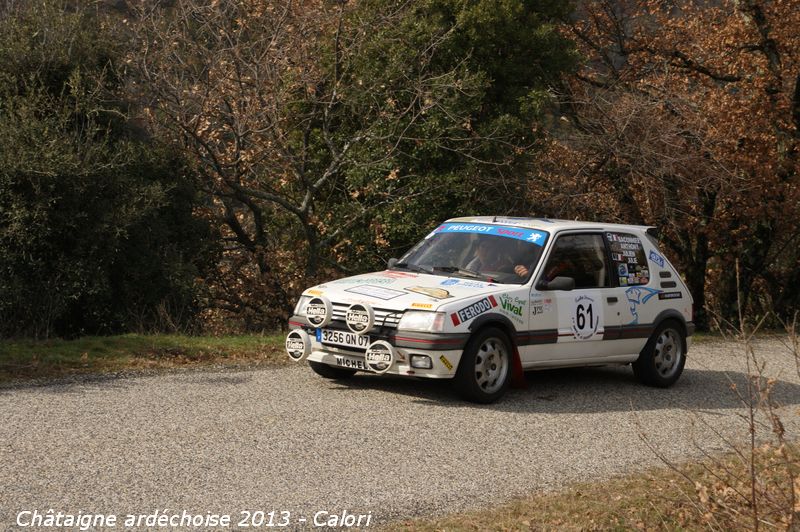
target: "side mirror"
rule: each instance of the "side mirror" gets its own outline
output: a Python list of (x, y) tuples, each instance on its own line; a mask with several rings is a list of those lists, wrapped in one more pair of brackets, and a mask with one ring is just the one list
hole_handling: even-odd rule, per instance
[(387, 263), (387, 269), (390, 269), (396, 265), (399, 261), (399, 259), (395, 258), (390, 258)]
[(541, 280), (537, 285), (537, 290), (550, 291), (557, 290), (570, 291), (575, 288), (575, 280), (571, 277), (556, 276), (553, 280), (549, 281)]

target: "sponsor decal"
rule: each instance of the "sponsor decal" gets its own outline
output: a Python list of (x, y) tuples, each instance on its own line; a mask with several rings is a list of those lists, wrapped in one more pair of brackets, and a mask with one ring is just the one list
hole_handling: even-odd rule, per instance
[(649, 275), (648, 264), (641, 239), (637, 236), (629, 234), (609, 232), (605, 234), (609, 244), (612, 259), (617, 270), (617, 274), (620, 281), (620, 286), (631, 286), (649, 283)]
[(318, 296), (324, 295), (323, 294), (323, 292), (319, 290), (311, 289), (310, 289), (305, 292), (305, 295)]
[(410, 304), (411, 308), (428, 309), (432, 309), (434, 304), (430, 303), (424, 303), (414, 302)]
[(365, 285), (362, 285), (346, 289), (345, 291), (358, 294), (365, 295), (379, 299), (388, 300), (404, 295), (404, 292), (376, 286)]
[(440, 360), (445, 367), (450, 371), (453, 369), (453, 365), (444, 355), (440, 355)]
[(450, 315), (452, 321), (455, 327), (478, 316), (498, 306), (498, 304), (494, 296), (490, 295), (467, 306)]
[(682, 298), (682, 292), (678, 291), (674, 291), (672, 292), (663, 292), (658, 294), (658, 296), (659, 300), (680, 299)]
[(602, 316), (602, 307), (596, 304), (594, 298), (587, 295), (581, 295), (576, 297), (573, 303), (573, 309), (571, 319), (571, 328), (574, 337), (579, 340), (588, 340), (597, 334)]
[(638, 307), (645, 304), (654, 296), (662, 292), (661, 290), (653, 289), (645, 287), (637, 286), (628, 288), (625, 293), (633, 319), (629, 324), (638, 324), (639, 317), (638, 312)]
[(531, 312), (533, 316), (543, 314), (546, 312), (550, 312), (552, 308), (552, 298), (544, 298), (542, 299), (531, 300)]
[(409, 278), (417, 278), (418, 274), (416, 273), (396, 271), (392, 270), (387, 270), (378, 274), (383, 277), (396, 278), (396, 279)]
[(362, 334), (372, 329), (374, 322), (374, 313), (371, 306), (363, 304), (352, 304), (345, 313), (345, 321), (348, 328), (357, 334)]
[(496, 286), (492, 283), (488, 283), (479, 281), (464, 280), (462, 279), (448, 278), (440, 283), (441, 286), (451, 286), (455, 285), (467, 287), (472, 288), (485, 288), (488, 286)]
[(663, 257), (658, 253), (654, 250), (651, 250), (649, 254), (649, 260), (653, 262), (659, 266), (659, 267), (664, 268), (665, 266), (665, 261)]
[(306, 318), (309, 323), (314, 326), (319, 327), (323, 326), (330, 322), (332, 315), (332, 306), (329, 300), (323, 297), (315, 297), (308, 301), (306, 308)]
[(358, 284), (362, 285), (366, 284), (379, 285), (385, 285), (394, 283), (397, 279), (386, 277), (355, 277), (353, 278), (346, 278), (337, 280), (332, 282), (331, 284), (343, 285), (354, 284)]
[(453, 297), (447, 290), (441, 288), (429, 287), (425, 287), (415, 286), (411, 287), (405, 288), (405, 290), (412, 292), (426, 295), (435, 299), (444, 299), (448, 298)]
[(367, 349), (365, 356), (365, 361), (368, 368), (377, 373), (385, 373), (391, 368), (394, 358), (394, 349), (389, 343), (379, 340), (371, 344)]
[(336, 355), (334, 355), (336, 362), (337, 366), (345, 367), (346, 368), (367, 371), (369, 370), (365, 361), (363, 360), (347, 357)]
[(447, 223), (438, 227), (433, 233), (471, 233), (492, 235), (521, 240), (535, 244), (542, 247), (547, 238), (547, 232), (519, 227), (512, 227), (514, 228), (478, 223)]
[(308, 334), (301, 330), (294, 330), (289, 332), (285, 341), (285, 348), (289, 357), (295, 361), (299, 361), (305, 358), (311, 352), (311, 343)]
[(527, 301), (524, 299), (506, 294), (501, 294), (499, 297), (501, 309), (513, 319), (521, 324), (524, 323), (523, 316), (523, 312)]
[(617, 242), (624, 245), (632, 246), (633, 247), (622, 248), (625, 249), (637, 249), (636, 246), (641, 242), (639, 238), (635, 236), (631, 235), (614, 233), (607, 233), (606, 235), (607, 239), (611, 242)]

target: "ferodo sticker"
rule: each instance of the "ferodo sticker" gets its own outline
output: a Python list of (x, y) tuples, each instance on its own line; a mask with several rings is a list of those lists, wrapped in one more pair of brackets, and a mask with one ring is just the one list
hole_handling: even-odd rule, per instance
[(370, 305), (357, 303), (350, 306), (346, 312), (345, 317), (345, 321), (348, 328), (353, 332), (357, 334), (363, 334), (371, 330), (374, 324), (374, 311)]
[(306, 309), (306, 320), (312, 325), (316, 327), (321, 327), (326, 325), (332, 320), (332, 304), (325, 296), (311, 298), (307, 304)]
[(451, 362), (444, 356), (446, 355), (440, 355), (440, 360), (445, 367), (449, 370), (453, 370), (453, 366)]
[(301, 330), (293, 330), (286, 336), (285, 346), (288, 356), (295, 361), (301, 361), (309, 355), (311, 350), (311, 340), (307, 333)]
[(495, 308), (498, 304), (494, 296), (490, 295), (461, 309), (450, 315), (452, 321), (455, 327), (457, 326)]
[(370, 370), (380, 374), (385, 373), (391, 368), (395, 357), (394, 348), (387, 342), (379, 340), (371, 344), (367, 349), (365, 356), (365, 362)]

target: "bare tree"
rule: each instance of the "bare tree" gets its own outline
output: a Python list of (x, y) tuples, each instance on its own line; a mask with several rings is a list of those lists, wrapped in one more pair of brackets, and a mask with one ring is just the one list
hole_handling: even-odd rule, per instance
[[(391, 10), (358, 10), (358, 3), (310, 1), (242, 0), (231, 2), (180, 0), (169, 10), (155, 3), (138, 11), (138, 49), (132, 60), (140, 73), (140, 92), (147, 101), (148, 118), (186, 151), (209, 198), (209, 211), (220, 220), (230, 256), (248, 257), (230, 268), (257, 267), (258, 276), (270, 284), (270, 307), (288, 308), (292, 276), (284, 270), (300, 265), (308, 278), (317, 275), (326, 251), (347, 228), (366, 218), (381, 202), (400, 201), (425, 191), (406, 189), (407, 170), (395, 167), (394, 158), (410, 146), (430, 143), (433, 148), (458, 152), (460, 156), (481, 160), (475, 139), (511, 144), (499, 133), (477, 134), (470, 126), (469, 114), (460, 114), (452, 101), (475, 99), (479, 77), (458, 63), (444, 69), (434, 61), (438, 48), (452, 36), (446, 28), (409, 43), (395, 29), (412, 8), (412, 2), (396, 2)], [(364, 59), (382, 44), (374, 38), (383, 31), (399, 50), (415, 48), (404, 63), (365, 64)], [(326, 227), (324, 216), (331, 197), (347, 198), (351, 205), (332, 227)], [(369, 202), (361, 201), (366, 184), (347, 175), (386, 176)], [(232, 310), (246, 303), (247, 298), (226, 296), (218, 303)], [(436, 115), (437, 127), (426, 130), (418, 126)], [(306, 263), (297, 263), (300, 248)], [(241, 282), (228, 277), (228, 285)]]
[[(800, 11), (785, 3), (754, 0), (743, 2), (641, 2), (637, 0), (587, 0), (580, 3), (574, 21), (563, 29), (575, 37), (588, 61), (565, 88), (565, 118), (573, 125), (562, 141), (582, 163), (577, 164), (584, 187), (591, 192), (607, 191), (619, 201), (611, 210), (629, 220), (661, 226), (668, 251), (682, 264), (696, 304), (700, 326), (708, 324), (705, 312), (707, 279), (713, 283), (712, 302), (734, 324), (737, 318), (735, 300), (748, 309), (757, 291), (774, 301), (784, 319), (791, 308), (785, 304), (798, 296), (792, 281), (800, 275), (793, 250), (800, 235), (797, 220), (800, 139), (798, 65)], [(731, 265), (738, 257), (742, 267), (739, 296)], [(755, 301), (763, 313), (769, 309), (769, 303)]]

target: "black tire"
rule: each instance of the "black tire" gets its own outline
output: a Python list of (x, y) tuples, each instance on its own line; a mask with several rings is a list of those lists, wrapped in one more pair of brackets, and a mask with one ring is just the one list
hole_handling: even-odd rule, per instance
[(675, 320), (667, 320), (658, 326), (641, 352), (639, 357), (632, 365), (635, 376), (643, 383), (650, 386), (665, 388), (674, 384), (682, 373), (686, 359), (687, 348), (685, 335), (683, 327)]
[(315, 373), (327, 379), (342, 380), (351, 378), (358, 371), (353, 369), (333, 367), (327, 364), (312, 361), (308, 361), (308, 364)]
[(492, 403), (504, 395), (509, 385), (512, 366), (513, 348), (506, 334), (500, 329), (493, 327), (487, 327), (472, 336), (466, 345), (455, 376), (454, 384), (459, 394), (468, 401), (484, 404)]

